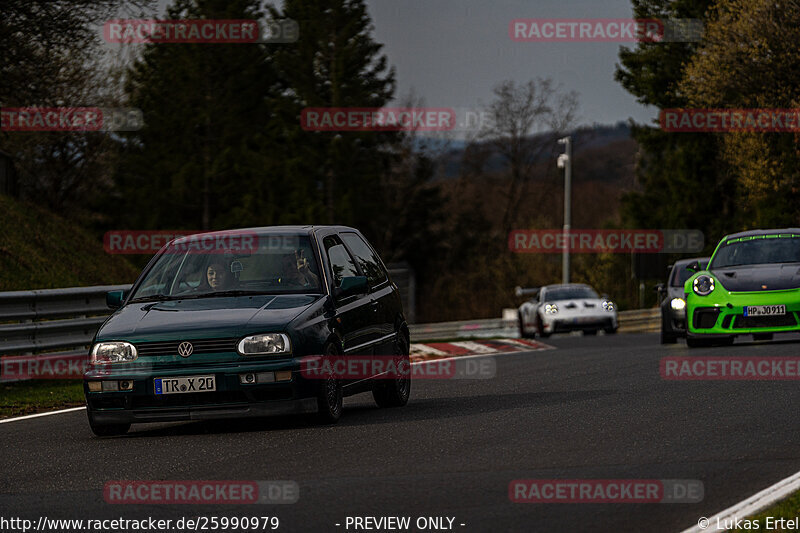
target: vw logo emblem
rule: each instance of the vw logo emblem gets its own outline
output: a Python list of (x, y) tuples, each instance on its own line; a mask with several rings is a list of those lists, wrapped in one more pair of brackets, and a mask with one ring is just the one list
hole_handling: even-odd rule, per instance
[(193, 345), (189, 342), (181, 342), (178, 347), (178, 354), (185, 358), (190, 356), (193, 352)]

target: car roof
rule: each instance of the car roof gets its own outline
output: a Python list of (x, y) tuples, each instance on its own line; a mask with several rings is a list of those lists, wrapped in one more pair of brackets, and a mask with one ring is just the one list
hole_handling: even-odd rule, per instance
[[(239, 228), (227, 230), (212, 231), (189, 235), (181, 239), (192, 239), (204, 236), (209, 236), (223, 234), (238, 234), (242, 233), (258, 235), (258, 236), (267, 235), (283, 234), (292, 235), (309, 235), (317, 230), (324, 229), (333, 229), (337, 231), (358, 231), (355, 229), (347, 226), (331, 225), (283, 225), (279, 226), (270, 226), (243, 228)], [(180, 242), (180, 238), (175, 241)]]
[(544, 286), (543, 289), (568, 288), (593, 288), (587, 284), (577, 283), (570, 283), (568, 284), (555, 284)]
[(772, 235), (788, 233), (799, 234), (800, 236), (800, 228), (784, 228), (782, 229), (754, 230), (750, 230), (728, 235), (723, 238), (723, 241), (737, 238), (755, 236)]

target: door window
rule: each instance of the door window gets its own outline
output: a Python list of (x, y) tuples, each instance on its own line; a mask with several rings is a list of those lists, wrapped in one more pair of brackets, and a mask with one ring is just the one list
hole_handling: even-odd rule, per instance
[(348, 232), (341, 234), (342, 239), (352, 251), (362, 271), (367, 278), (371, 286), (378, 285), (387, 279), (387, 275), (378, 257), (361, 237), (355, 233)]
[(357, 276), (359, 275), (356, 265), (354, 261), (342, 243), (335, 237), (329, 236), (324, 239), (324, 244), (327, 251), (328, 257), (331, 267), (332, 274), (335, 287), (339, 287), (344, 277)]

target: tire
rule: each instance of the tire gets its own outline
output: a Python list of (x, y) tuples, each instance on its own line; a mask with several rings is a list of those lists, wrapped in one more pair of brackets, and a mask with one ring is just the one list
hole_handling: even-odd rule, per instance
[(89, 414), (89, 422), (90, 428), (95, 435), (99, 437), (105, 437), (120, 436), (125, 435), (129, 430), (132, 424), (97, 424), (92, 419), (91, 414)]
[(663, 344), (673, 344), (677, 343), (677, 338), (675, 335), (665, 332), (662, 327), (660, 338), (660, 343)]
[(607, 327), (609, 328), (604, 328), (604, 332), (608, 335), (615, 334), (617, 333), (618, 329), (617, 327)]
[(753, 334), (753, 340), (756, 341), (769, 341), (773, 340), (773, 336), (775, 336), (771, 333), (755, 333), (757, 334)]
[(411, 386), (409, 348), (408, 342), (404, 336), (400, 336), (397, 346), (397, 368), (404, 368), (409, 371), (409, 375), (403, 376), (399, 376), (394, 379), (386, 380), (378, 380), (373, 390), (373, 397), (377, 405), (382, 408), (402, 407), (406, 405), (410, 396)]
[(584, 336), (596, 336), (598, 332), (599, 331), (592, 329), (594, 330), (584, 330), (583, 333)]
[(534, 338), (536, 334), (531, 334), (526, 332), (524, 325), (522, 312), (518, 312), (519, 326), (519, 330), (520, 338)]
[[(343, 394), (341, 381), (333, 376), (329, 376), (321, 381), (319, 388), (317, 399), (317, 404), (318, 408), (317, 419), (320, 424), (335, 424), (341, 417), (343, 409)], [(329, 344), (325, 350), (325, 356), (331, 356), (339, 355), (336, 348)]]
[(540, 336), (540, 337), (544, 338), (548, 338), (551, 334), (549, 332), (545, 332), (543, 327), (543, 323), (540, 317), (537, 314), (537, 329)]

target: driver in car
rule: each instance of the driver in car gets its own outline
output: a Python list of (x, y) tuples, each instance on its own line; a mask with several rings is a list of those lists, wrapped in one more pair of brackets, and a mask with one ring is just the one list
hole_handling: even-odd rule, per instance
[(224, 264), (220, 262), (213, 262), (206, 268), (206, 280), (208, 287), (215, 291), (218, 291), (230, 289), (234, 284), (234, 278), (229, 268), (225, 268)]

